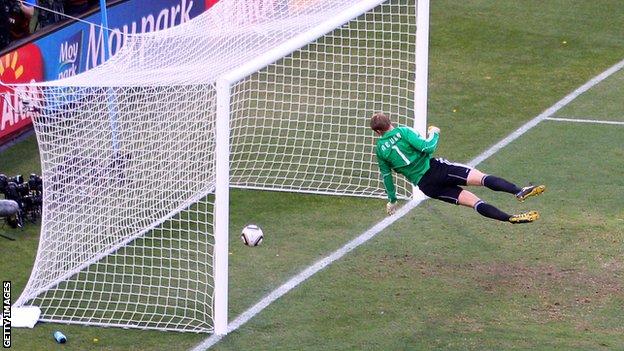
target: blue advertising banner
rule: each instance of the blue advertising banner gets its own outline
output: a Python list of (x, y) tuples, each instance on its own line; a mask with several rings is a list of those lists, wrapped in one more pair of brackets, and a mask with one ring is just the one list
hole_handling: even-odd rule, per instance
[(83, 19), (93, 24), (77, 22), (63, 28), (47, 36), (34, 41), (43, 54), (44, 74), (44, 80), (51, 80), (68, 77), (92, 68), (102, 63), (104, 59), (104, 45), (108, 45), (109, 51), (113, 56), (122, 46), (126, 35), (163, 30), (186, 22), (200, 14), (205, 10), (205, 4), (196, 0), (154, 0), (152, 1), (131, 1), (120, 3), (108, 9), (108, 25), (112, 29), (109, 35), (108, 43), (104, 43), (104, 37), (102, 29), (94, 24), (100, 23), (100, 13), (96, 13)]

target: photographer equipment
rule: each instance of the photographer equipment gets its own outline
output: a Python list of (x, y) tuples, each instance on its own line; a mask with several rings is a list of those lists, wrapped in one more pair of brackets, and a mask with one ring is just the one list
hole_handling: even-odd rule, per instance
[(16, 216), (5, 216), (8, 224), (13, 228), (22, 227), (25, 218), (34, 224), (41, 215), (42, 203), (43, 182), (41, 177), (31, 173), (27, 183), (22, 175), (17, 175), (13, 177), (8, 177), (4, 174), (0, 174), (0, 192), (4, 195), (5, 199), (17, 204), (18, 210)]
[(17, 214), (19, 210), (19, 206), (16, 201), (10, 200), (0, 200), (0, 217), (6, 217), (13, 216)]
[(22, 227), (22, 219), (20, 207), (16, 201), (10, 200), (0, 200), (0, 217), (5, 217), (8, 225), (13, 228)]

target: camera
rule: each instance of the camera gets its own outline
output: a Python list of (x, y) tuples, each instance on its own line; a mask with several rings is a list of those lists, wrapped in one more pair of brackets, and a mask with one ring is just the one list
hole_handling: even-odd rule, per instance
[(18, 203), (12, 200), (2, 199), (4, 200), (0, 200), (0, 217), (5, 217), (8, 225), (13, 228), (22, 227), (23, 225), (23, 218), (22, 218)]
[(19, 209), (16, 216), (6, 216), (6, 221), (12, 228), (21, 227), (24, 221), (28, 220), (34, 224), (40, 218), (42, 209), (43, 189), (43, 182), (42, 177), (34, 173), (29, 176), (27, 183), (22, 175), (17, 175), (12, 177), (8, 177), (4, 174), (0, 174), (0, 191), (6, 200), (10, 200), (16, 202)]

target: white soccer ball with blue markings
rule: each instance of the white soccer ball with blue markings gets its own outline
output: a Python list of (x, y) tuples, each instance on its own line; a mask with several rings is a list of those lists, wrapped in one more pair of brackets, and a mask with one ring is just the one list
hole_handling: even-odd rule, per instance
[(253, 247), (261, 244), (263, 240), (264, 236), (262, 229), (258, 226), (254, 224), (250, 224), (243, 228), (241, 235), (241, 239), (245, 245)]

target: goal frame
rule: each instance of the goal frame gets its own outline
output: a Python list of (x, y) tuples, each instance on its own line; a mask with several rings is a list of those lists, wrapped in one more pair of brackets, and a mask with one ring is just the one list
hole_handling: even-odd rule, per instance
[[(331, 18), (308, 31), (298, 35), (258, 57), (221, 76), (216, 83), (217, 112), (216, 117), (216, 155), (215, 224), (214, 279), (215, 286), (214, 299), (214, 334), (219, 335), (228, 334), (228, 277), (229, 235), (230, 139), (231, 90), (234, 84), (310, 43), (335, 29), (382, 4), (388, 0), (365, 0)], [(414, 107), (414, 127), (421, 135), (425, 135), (427, 119), (428, 77), (429, 8), (430, 0), (417, 0), (416, 37)], [(418, 189), (414, 184), (412, 197), (418, 197)]]
[[(213, 294), (212, 299), (212, 332), (217, 335), (225, 335), (230, 331), (228, 323), (229, 237), (230, 187), (253, 188), (245, 186), (237, 186), (236, 180), (231, 180), (237, 170), (232, 164), (236, 154), (232, 152), (232, 123), (235, 113), (234, 93), (237, 85), (255, 73), (264, 69), (331, 32), (384, 4), (390, 0), (359, 0), (357, 3), (327, 18), (323, 18), (320, 24), (302, 32), (261, 54), (222, 74), (211, 77), (210, 86), (215, 95), (210, 109), (214, 116), (214, 148), (214, 159), (210, 161), (214, 168), (215, 183), (209, 192), (214, 192), (213, 211), (213, 223), (214, 247), (212, 253)], [(402, 121), (410, 125), (422, 135), (426, 135), (427, 111), (428, 51), (429, 29), (429, 8), (430, 0), (416, 0), (416, 32), (414, 38), (410, 32), (409, 50), (415, 50), (414, 56), (407, 60), (411, 64), (411, 59), (415, 61), (407, 79), (414, 88), (413, 95), (413, 121), (411, 117), (410, 104), (406, 103), (402, 113), (409, 115)], [(164, 216), (153, 222), (145, 229), (104, 251), (100, 251), (94, 258), (56, 278), (28, 296), (23, 293), (15, 304), (14, 317), (22, 313), (24, 302), (57, 285), (64, 279), (141, 236), (208, 194), (202, 193), (193, 196)], [(111, 118), (110, 126), (113, 133), (111, 142), (116, 150), (116, 125)], [(415, 198), (421, 195), (417, 187), (413, 185), (411, 197)], [(326, 192), (303, 189), (302, 193), (328, 194)], [(410, 21), (413, 17), (414, 3), (410, 1)], [(41, 247), (40, 243), (35, 264), (40, 261)], [(106, 323), (107, 326), (129, 327), (127, 325)], [(375, 186), (378, 191), (375, 197), (383, 197), (382, 190)], [(38, 316), (29, 318), (33, 325), (38, 320)], [(45, 319), (49, 321), (63, 323), (67, 320)], [(57, 87), (54, 83), (50, 84), (44, 82), (42, 85)], [(280, 189), (266, 187), (262, 189), (280, 191)], [(82, 321), (76, 324), (99, 324)], [(404, 93), (411, 98), (412, 92), (408, 90)], [(27, 286), (34, 281), (32, 273)], [(361, 194), (347, 194), (354, 196), (366, 196)], [(110, 103), (107, 110), (110, 114)], [(100, 88), (109, 86), (103, 84)], [(370, 179), (371, 173), (365, 179)]]

